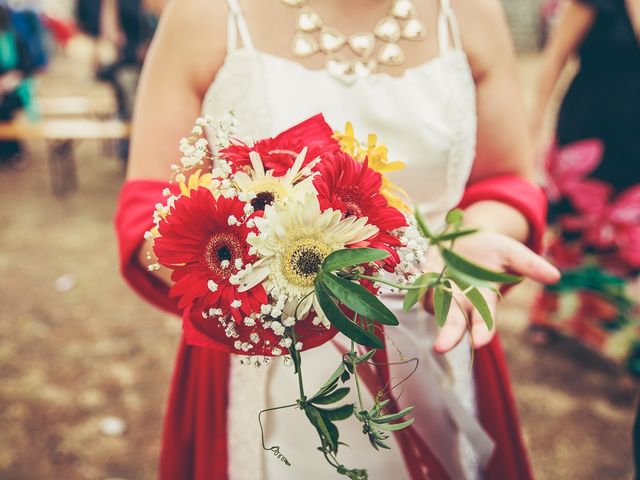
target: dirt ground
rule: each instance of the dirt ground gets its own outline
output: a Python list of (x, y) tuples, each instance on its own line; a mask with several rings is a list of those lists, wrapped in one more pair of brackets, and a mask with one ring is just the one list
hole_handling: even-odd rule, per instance
[[(0, 170), (0, 380), (0, 480), (65, 479), (129, 480), (154, 478), (163, 410), (180, 327), (178, 320), (164, 315), (139, 300), (118, 276), (112, 218), (124, 171), (120, 162), (91, 141), (76, 146), (80, 190), (76, 194), (62, 199), (51, 195), (44, 146), (37, 142), (29, 145), (31, 162), (24, 171)], [(636, 393), (622, 385), (616, 371), (568, 341), (558, 341), (547, 347), (533, 347), (525, 338), (526, 306), (535, 291), (531, 285), (515, 291), (501, 312), (500, 322), (526, 438), (537, 478), (549, 480), (623, 479), (632, 477), (630, 435)], [(47, 95), (107, 94), (107, 89), (92, 82), (86, 63), (62, 58), (41, 81), (41, 91)], [(522, 66), (528, 82), (535, 60), (523, 58)]]

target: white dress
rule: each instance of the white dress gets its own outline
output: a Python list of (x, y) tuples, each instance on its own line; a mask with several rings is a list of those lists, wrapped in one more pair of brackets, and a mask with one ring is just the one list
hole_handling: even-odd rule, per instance
[[(438, 23), (439, 56), (421, 65), (407, 69), (400, 78), (377, 72), (350, 85), (336, 79), (325, 70), (311, 70), (294, 61), (263, 52), (254, 47), (250, 33), (237, 0), (227, 0), (230, 7), (227, 57), (205, 97), (202, 112), (217, 117), (232, 109), (240, 121), (240, 136), (258, 139), (276, 134), (317, 113), (322, 113), (332, 127), (342, 129), (348, 120), (353, 123), (360, 137), (375, 132), (388, 147), (392, 158), (404, 161), (408, 168), (390, 175), (392, 180), (406, 190), (434, 226), (441, 225), (445, 214), (460, 201), (474, 158), (477, 120), (474, 83), (469, 65), (461, 46), (454, 14), (447, 0), (441, 0)], [(464, 342), (444, 357), (436, 357), (431, 350), (434, 337), (434, 321), (423, 312), (402, 313), (400, 297), (389, 295), (384, 302), (398, 315), (402, 326), (391, 331), (390, 361), (398, 360), (398, 350), (407, 358), (420, 357), (419, 371), (406, 384), (399, 402), (402, 406), (415, 404), (416, 429), (454, 479), (479, 479), (481, 466), (488, 460), (493, 445), (476, 421), (474, 388), (468, 342)], [(297, 382), (292, 369), (277, 361), (266, 367), (257, 368), (240, 365), (240, 357), (233, 357), (231, 366), (228, 420), (229, 450), (229, 479), (234, 480), (307, 480), (339, 478), (317, 450), (319, 439), (302, 412), (291, 409), (265, 415), (265, 443), (268, 447), (276, 444), (293, 465), (289, 468), (261, 447), (257, 412), (265, 408), (292, 403), (298, 396)], [(341, 439), (352, 448), (341, 447), (339, 460), (349, 468), (367, 468), (371, 479), (409, 479), (397, 443), (390, 439), (392, 450), (380, 453), (373, 450), (354, 418), (340, 423)], [(302, 359), (306, 388), (310, 393), (322, 384), (339, 364), (340, 354), (335, 341), (303, 353)], [(391, 369), (392, 377), (401, 378), (410, 367)], [(372, 401), (371, 394), (367, 393), (368, 406)]]

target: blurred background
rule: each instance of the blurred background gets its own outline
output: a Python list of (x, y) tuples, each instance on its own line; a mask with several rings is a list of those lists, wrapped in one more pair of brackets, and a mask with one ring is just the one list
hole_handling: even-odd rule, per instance
[[(148, 306), (126, 287), (117, 270), (117, 252), (112, 219), (126, 164), (128, 128), (140, 66), (164, 0), (95, 0), (0, 1), (0, 293), (0, 479), (99, 479), (154, 479), (163, 412), (175, 351), (181, 329), (179, 321)], [(632, 476), (632, 428), (638, 387), (625, 367), (564, 335), (543, 335), (529, 328), (529, 309), (538, 294), (537, 286), (524, 284), (511, 293), (500, 313), (500, 323), (526, 439), (537, 479), (624, 479)], [(518, 52), (518, 64), (527, 101), (531, 107), (545, 37), (558, 3), (539, 0), (503, 0)], [(567, 68), (553, 96), (552, 105), (558, 104), (575, 68)], [(546, 129), (553, 129), (555, 108), (550, 108)]]

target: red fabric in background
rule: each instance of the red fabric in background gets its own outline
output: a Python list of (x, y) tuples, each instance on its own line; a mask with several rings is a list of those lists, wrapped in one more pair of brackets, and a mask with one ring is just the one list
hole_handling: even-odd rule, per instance
[[(165, 419), (159, 473), (160, 480), (227, 480), (227, 422), (229, 354), (205, 348), (188, 346), (182, 340), (177, 357)], [(522, 439), (503, 352), (497, 336), (489, 345), (476, 351), (474, 368), (477, 388), (476, 393), (481, 422), (496, 443), (496, 450), (484, 476), (485, 480), (528, 480), (533, 478)], [(137, 256), (144, 234), (152, 225), (151, 219), (155, 204), (163, 199), (162, 190), (169, 186), (166, 182), (141, 180), (126, 182), (121, 192), (116, 219), (116, 226), (119, 242), (122, 274), (133, 289), (151, 303), (166, 311), (177, 313), (174, 302), (168, 298), (168, 287), (148, 274), (138, 263)], [(531, 246), (538, 249), (544, 228), (546, 213), (546, 199), (537, 187), (517, 177), (507, 176), (489, 179), (470, 186), (461, 203), (461, 208), (482, 200), (494, 200), (506, 203), (521, 211), (531, 225)], [(450, 480), (440, 465), (432, 464), (429, 480)], [(423, 475), (413, 471), (413, 480), (423, 480)]]

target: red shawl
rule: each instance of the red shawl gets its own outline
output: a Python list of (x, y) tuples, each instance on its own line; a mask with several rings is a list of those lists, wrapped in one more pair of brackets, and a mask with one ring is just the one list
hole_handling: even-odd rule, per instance
[[(182, 340), (177, 356), (165, 421), (159, 470), (160, 480), (227, 480), (227, 390), (229, 367), (229, 355), (223, 352), (186, 345)], [(483, 475), (488, 479), (533, 479), (521, 434), (504, 356), (498, 335), (488, 346), (477, 350), (474, 363), (478, 408), (482, 425), (496, 443), (495, 453)], [(169, 185), (160, 181), (135, 180), (127, 182), (122, 189), (116, 219), (116, 226), (120, 249), (120, 266), (123, 275), (131, 287), (151, 303), (167, 311), (178, 314), (174, 302), (168, 298), (168, 288), (146, 272), (137, 259), (144, 232), (152, 226), (151, 217), (155, 204), (163, 199), (161, 191)], [(538, 248), (545, 225), (546, 200), (540, 189), (514, 175), (485, 180), (469, 187), (461, 203), (462, 208), (482, 200), (496, 200), (509, 204), (523, 213), (531, 224), (531, 246)], [(429, 465), (429, 480), (451, 480), (426, 447), (422, 444), (420, 449), (402, 448), (413, 480), (423, 480), (423, 474), (410, 467), (419, 459), (411, 457), (419, 450), (418, 457)], [(416, 440), (409, 430), (398, 439), (404, 448)]]

